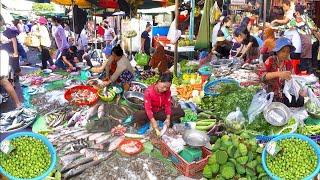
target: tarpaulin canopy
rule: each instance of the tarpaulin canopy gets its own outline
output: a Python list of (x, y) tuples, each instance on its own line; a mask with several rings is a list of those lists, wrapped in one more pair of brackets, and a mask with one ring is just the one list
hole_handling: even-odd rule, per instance
[(78, 5), (79, 8), (91, 8), (92, 6), (92, 4), (86, 0), (51, 0), (51, 2), (62, 5), (67, 6)]
[(110, 8), (115, 9), (119, 8), (117, 0), (86, 0), (89, 2), (95, 5), (100, 8)]

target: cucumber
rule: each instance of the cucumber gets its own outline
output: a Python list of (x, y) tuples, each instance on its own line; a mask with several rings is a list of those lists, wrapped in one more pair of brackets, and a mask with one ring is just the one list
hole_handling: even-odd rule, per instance
[(211, 129), (215, 124), (215, 123), (210, 124), (212, 125), (204, 126), (196, 126), (196, 129), (202, 131), (206, 131)]
[(200, 118), (207, 119), (211, 117), (211, 115), (203, 112), (202, 112), (198, 114), (198, 118), (199, 118), (202, 119)]
[(200, 120), (196, 121), (198, 122), (216, 122), (216, 120), (214, 119), (202, 119)]
[(212, 124), (215, 124), (215, 122), (198, 122), (200, 121), (196, 122), (196, 126), (208, 126)]

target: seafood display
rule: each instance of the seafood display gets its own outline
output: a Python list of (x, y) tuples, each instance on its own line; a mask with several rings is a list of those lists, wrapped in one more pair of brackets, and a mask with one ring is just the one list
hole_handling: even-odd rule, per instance
[(112, 136), (121, 136), (125, 134), (127, 128), (121, 125), (119, 125), (111, 129), (111, 132)]
[(64, 86), (68, 89), (78, 85), (81, 85), (83, 83), (81, 81), (74, 79), (69, 79), (71, 80), (67, 80), (64, 85), (66, 85)]
[(20, 108), (22, 109), (17, 109), (6, 113), (2, 113), (0, 116), (0, 131), (1, 133), (10, 132), (16, 131), (27, 127), (31, 124), (32, 124), (34, 120), (35, 120), (37, 115), (37, 111), (33, 109), (25, 108)]
[(73, 114), (76, 113), (69, 108), (64, 109), (60, 109), (52, 111), (46, 114), (45, 115), (46, 122), (49, 127), (56, 127), (62, 125), (68, 120), (73, 117)]
[(84, 103), (82, 102), (88, 103), (93, 101), (97, 98), (96, 94), (88, 90), (80, 90), (78, 91), (77, 91), (71, 94), (72, 99), (71, 102), (80, 103)]
[(86, 86), (81, 85), (70, 88), (66, 91), (64, 96), (66, 100), (67, 100), (72, 103), (80, 106), (85, 105), (91, 105), (95, 104), (98, 100), (97, 90), (89, 86)]
[(121, 152), (131, 155), (136, 154), (142, 151), (143, 150), (143, 146), (141, 142), (138, 140), (126, 140), (128, 141), (124, 141), (118, 146), (120, 147), (118, 147)]
[(127, 101), (129, 101), (136, 104), (141, 105), (145, 104), (143, 103), (145, 102), (140, 99), (136, 97), (131, 97), (127, 99), (129, 100)]
[(247, 82), (258, 81), (260, 80), (258, 75), (255, 73), (249, 70), (240, 69), (236, 71), (235, 71), (231, 74), (225, 77), (230, 78), (231, 78), (241, 83), (242, 82)]

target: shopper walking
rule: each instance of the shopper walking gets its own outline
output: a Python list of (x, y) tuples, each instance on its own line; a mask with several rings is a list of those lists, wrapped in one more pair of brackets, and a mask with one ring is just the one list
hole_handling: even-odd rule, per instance
[(65, 34), (64, 28), (61, 25), (61, 19), (58, 17), (56, 16), (52, 18), (52, 22), (55, 27), (55, 29), (53, 31), (54, 36), (56, 44), (58, 49), (57, 52), (56, 59), (59, 59), (61, 56), (61, 54), (64, 50), (68, 49), (69, 46), (66, 35)]

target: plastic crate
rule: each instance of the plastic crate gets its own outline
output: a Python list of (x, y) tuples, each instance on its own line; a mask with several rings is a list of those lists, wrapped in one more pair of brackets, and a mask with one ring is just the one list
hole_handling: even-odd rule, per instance
[(170, 158), (177, 169), (184, 175), (188, 177), (192, 177), (193, 176), (198, 172), (203, 170), (205, 166), (208, 162), (208, 160), (211, 155), (211, 151), (204, 147), (202, 147), (202, 158), (200, 161), (189, 163), (183, 159), (180, 155), (175, 152), (168, 147), (164, 141), (161, 141), (161, 146), (160, 150), (162, 154), (165, 158)]

